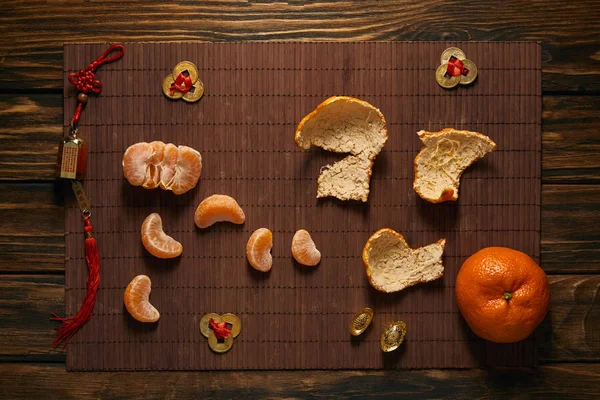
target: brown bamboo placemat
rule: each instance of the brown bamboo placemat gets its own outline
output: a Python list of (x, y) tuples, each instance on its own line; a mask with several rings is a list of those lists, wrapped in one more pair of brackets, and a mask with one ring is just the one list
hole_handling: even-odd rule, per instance
[[(540, 241), (541, 113), (541, 45), (527, 42), (289, 43), (153, 43), (127, 44), (124, 59), (101, 67), (97, 74), (105, 86), (101, 95), (89, 101), (79, 128), (90, 147), (86, 190), (93, 205), (93, 223), (101, 257), (101, 282), (93, 318), (68, 345), (67, 366), (70, 370), (288, 369), (443, 368), (534, 364), (535, 337), (514, 345), (493, 345), (474, 337), (460, 316), (454, 297), (454, 280), (463, 261), (473, 252), (490, 245), (513, 247), (539, 259)], [(385, 114), (391, 138), (375, 163), (368, 204), (315, 199), (319, 168), (344, 156), (318, 150), (302, 151), (295, 147), (293, 133), (300, 119), (331, 95), (349, 95), (369, 101)], [(458, 202), (433, 205), (422, 201), (412, 189), (413, 160), (420, 148), (417, 130), (440, 130), (446, 126), (486, 133), (499, 145), (497, 150), (467, 170), (462, 178)], [(360, 254), (368, 236), (385, 226), (401, 232), (413, 248), (446, 238), (445, 276), (436, 282), (418, 285), (395, 294), (378, 293), (368, 284)], [(188, 145), (202, 152), (204, 172), (196, 189), (182, 195), (130, 186), (123, 178), (121, 160), (125, 149), (132, 143), (157, 140)], [(74, 203), (66, 209), (66, 311), (75, 314), (84, 297), (86, 275), (81, 217)], [(457, 45), (479, 66), (479, 77), (474, 85), (447, 91), (437, 85), (434, 76), (442, 50)], [(217, 192), (235, 196), (248, 218), (243, 226), (220, 224), (205, 230), (196, 230), (192, 215), (202, 199)], [(232, 350), (224, 355), (213, 355), (198, 328), (199, 320), (207, 312), (233, 312), (241, 318), (244, 327)], [(183, 59), (196, 63), (207, 92), (199, 103), (166, 100), (161, 91), (161, 80)], [(141, 221), (153, 211), (162, 216), (166, 232), (184, 244), (183, 256), (173, 260), (156, 260), (145, 251), (140, 240)], [(147, 274), (152, 280), (151, 300), (162, 316), (157, 324), (142, 324), (132, 320), (123, 307), (124, 288), (137, 274)], [(274, 232), (274, 267), (268, 276), (253, 272), (245, 258), (245, 244), (252, 231), (265, 226)], [(67, 80), (68, 73), (83, 68), (105, 50), (106, 44), (65, 45), (65, 132), (75, 104), (76, 93)], [(301, 227), (310, 231), (324, 258), (316, 269), (294, 265), (289, 249), (293, 233)], [(379, 349), (379, 337), (385, 324), (400, 319), (408, 324), (408, 332), (401, 350), (385, 355)], [(376, 312), (371, 328), (357, 339), (350, 337), (348, 327), (353, 315), (367, 305)]]

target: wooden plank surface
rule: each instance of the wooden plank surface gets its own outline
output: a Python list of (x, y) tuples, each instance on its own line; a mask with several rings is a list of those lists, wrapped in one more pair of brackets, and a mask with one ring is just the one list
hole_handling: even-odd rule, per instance
[[(51, 343), (54, 336), (54, 328), (57, 324), (48, 320), (51, 312), (62, 314), (64, 310), (64, 277), (52, 275), (0, 275), (0, 315), (3, 315), (3, 323), (0, 327), (0, 360), (64, 361), (63, 352), (51, 350)], [(551, 362), (578, 361), (600, 361), (600, 343), (597, 326), (600, 310), (600, 275), (566, 275), (562, 276), (550, 275), (549, 280), (551, 284), (551, 304), (550, 313), (539, 332), (543, 338), (540, 348), (540, 357), (542, 361)]]
[(536, 371), (516, 370), (485, 371), (481, 370), (413, 370), (398, 372), (324, 371), (313, 371), (291, 372), (287, 371), (203, 372), (135, 372), (67, 373), (61, 364), (0, 364), (0, 397), (15, 399), (50, 398), (68, 399), (77, 398), (94, 399), (98, 398), (175, 399), (193, 398), (216, 399), (246, 398), (253, 399), (303, 398), (310, 399), (332, 398), (339, 399), (362, 399), (375, 394), (380, 398), (425, 399), (439, 398), (468, 399), (597, 399), (600, 394), (600, 388), (597, 384), (600, 374), (600, 364), (564, 364), (543, 366)]
[(497, 0), (486, 2), (485, 9), (479, 2), (451, 2), (436, 0), (422, 2), (392, 1), (279, 2), (219, 1), (190, 2), (181, 4), (142, 2), (84, 2), (72, 0), (62, 2), (58, 11), (53, 3), (25, 0), (8, 3), (2, 8), (3, 40), (0, 45), (3, 66), (0, 70), (0, 89), (7, 90), (41, 88), (62, 88), (62, 42), (82, 43), (102, 41), (267, 40), (498, 40), (506, 41), (526, 40), (543, 42), (543, 88), (545, 92), (597, 93), (600, 89), (600, 59), (596, 32), (599, 26), (600, 3), (593, 0), (570, 2), (549, 2), (542, 0)]
[[(3, 144), (0, 148), (0, 180), (53, 180), (58, 142), (63, 135), (62, 120), (63, 122), (62, 95), (56, 94), (42, 94), (40, 95), (0, 95), (0, 136)], [(600, 123), (600, 96), (545, 96), (543, 100), (542, 141), (543, 183), (600, 183), (600, 138), (598, 134), (598, 127)], [(93, 97), (89, 105), (93, 107)]]
[[(420, 2), (317, 2), (304, 5), (296, 1), (281, 3), (234, 1), (159, 5), (146, 2), (83, 2), (72, 0), (56, 3), (31, 1), (3, 2), (0, 54), (0, 93), (11, 94), (0, 98), (0, 180), (52, 180), (57, 139), (62, 135), (62, 42), (67, 41), (88, 42), (126, 40), (418, 40), (540, 40), (543, 44), (543, 93), (566, 96), (544, 96), (544, 183), (598, 183), (598, 97), (570, 95), (600, 92), (600, 55), (598, 37), (600, 2), (595, 0), (555, 3), (522, 0), (494, 1), (487, 3), (430, 1)], [(1, 398), (92, 398), (117, 397), (180, 398), (187, 397), (224, 398), (247, 394), (251, 397), (364, 397), (364, 393), (381, 394), (385, 397), (422, 398), (599, 398), (599, 363), (547, 365), (530, 374), (521, 371), (487, 375), (486, 371), (405, 371), (398, 373), (329, 372), (225, 373), (117, 373), (89, 374), (65, 373), (64, 364), (21, 364), (12, 362), (1, 364)], [(544, 185), (543, 221), (542, 242), (542, 264), (547, 272), (567, 275), (553, 277), (552, 338), (540, 349), (546, 361), (589, 359), (585, 357), (598, 346), (597, 328), (581, 333), (599, 320), (594, 276), (576, 276), (568, 274), (598, 273), (597, 186), (565, 187)], [(46, 328), (39, 341), (28, 307), (41, 317), (51, 310), (62, 311), (61, 276), (45, 275), (37, 284), (53, 286), (56, 309), (49, 302), (43, 311), (26, 299), (9, 307), (6, 300), (13, 296), (34, 296), (18, 287), (33, 287), (12, 274), (24, 272), (62, 273), (64, 266), (62, 208), (45, 196), (54, 196), (53, 183), (26, 188), (20, 183), (12, 189), (5, 183), (0, 189), (0, 198), (11, 190), (14, 201), (0, 200), (0, 271), (15, 282), (13, 289), (0, 288), (1, 315), (21, 316), (10, 338), (0, 335), (8, 344), (21, 329), (20, 349), (24, 354), (27, 342), (40, 343), (51, 339), (52, 332)], [(64, 361), (63, 355), (54, 356), (45, 352), (0, 357), (14, 361)], [(38, 214), (23, 212), (36, 204), (43, 207)], [(35, 218), (47, 214), (52, 222), (48, 225)], [(29, 204), (22, 190), (35, 192)], [(133, 30), (131, 20), (140, 21)], [(25, 159), (18, 168), (13, 164)]]

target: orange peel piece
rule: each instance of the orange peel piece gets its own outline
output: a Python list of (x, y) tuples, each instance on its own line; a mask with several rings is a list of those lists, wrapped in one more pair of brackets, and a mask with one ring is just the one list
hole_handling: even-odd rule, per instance
[(368, 239), (362, 252), (362, 256), (369, 282), (375, 289), (388, 293), (396, 292), (414, 285), (435, 280), (443, 276), (444, 268), (442, 262), (442, 256), (446, 240), (441, 238), (438, 242), (416, 249), (411, 249), (401, 234), (389, 228), (385, 228), (376, 232)]
[(350, 153), (345, 158), (333, 164), (322, 168), (318, 181), (317, 197), (335, 197), (341, 200), (358, 200), (367, 202), (370, 191), (370, 179), (374, 161), (387, 142), (388, 134), (385, 118), (380, 110), (365, 101), (351, 97), (343, 96), (334, 96), (324, 101), (313, 111), (304, 117), (300, 122), (295, 133), (295, 142), (298, 147), (305, 149), (315, 146), (325, 150), (340, 153)]
[(414, 160), (415, 175), (413, 187), (421, 198), (432, 203), (437, 203), (447, 201), (454, 201), (458, 199), (458, 191), (462, 174), (466, 168), (495, 149), (497, 145), (490, 138), (480, 133), (450, 128), (446, 128), (438, 132), (430, 132), (422, 130), (417, 133), (424, 146)]

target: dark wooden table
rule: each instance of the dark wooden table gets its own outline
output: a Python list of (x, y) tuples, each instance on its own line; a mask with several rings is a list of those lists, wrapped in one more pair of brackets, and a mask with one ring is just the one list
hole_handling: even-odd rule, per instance
[[(463, 1), (335, 1), (327, 2), (213, 1), (155, 4), (148, 1), (127, 2), (47, 1), (1, 1), (0, 89), (0, 398), (198, 398), (363, 397), (377, 393), (380, 397), (427, 398), (600, 398), (600, 131), (600, 1), (588, 0), (553, 2), (538, 0)], [(53, 176), (58, 143), (62, 133), (63, 42), (134, 41), (180, 41), (184, 40), (534, 40), (543, 42), (543, 141), (542, 266), (548, 274), (552, 290), (551, 311), (543, 326), (544, 340), (539, 350), (541, 366), (534, 370), (437, 370), (384, 372), (340, 371), (92, 373), (66, 373), (63, 353), (50, 349), (55, 325), (49, 321), (50, 312), (64, 313), (64, 211)]]

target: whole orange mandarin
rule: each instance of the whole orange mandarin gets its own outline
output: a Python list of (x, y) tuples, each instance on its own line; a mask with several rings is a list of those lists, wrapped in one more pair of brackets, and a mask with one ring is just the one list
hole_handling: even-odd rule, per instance
[(517, 342), (528, 337), (544, 318), (549, 308), (550, 298), (550, 288), (545, 272), (526, 254), (509, 248), (497, 247), (489, 247), (476, 252), (465, 261), (460, 270), (456, 280), (455, 294), (460, 311), (468, 324), (475, 334), (492, 342), (503, 343)]

